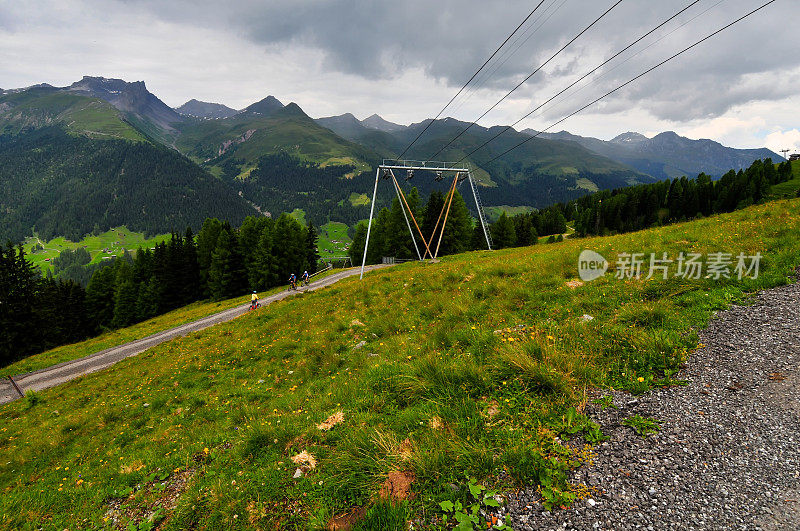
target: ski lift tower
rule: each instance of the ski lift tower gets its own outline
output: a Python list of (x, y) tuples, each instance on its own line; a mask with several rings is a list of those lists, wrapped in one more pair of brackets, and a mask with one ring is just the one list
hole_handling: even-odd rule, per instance
[[(428, 161), (398, 160), (390, 160), (384, 159), (382, 164), (377, 167), (367, 232), (360, 276), (363, 277), (371, 231), (371, 227), (377, 195), (378, 184), (381, 179), (391, 181), (398, 199), (419, 260), (423, 261), (427, 258), (436, 259), (455, 190), (462, 181), (468, 181), (474, 200), (479, 222), (485, 237), (488, 249), (492, 251), (492, 243), (486, 220), (483, 206), (469, 164), (464, 164)], [(405, 171), (405, 181), (413, 179), (415, 172), (433, 173), (435, 181), (453, 180), (444, 203), (443, 208), (433, 232), (427, 240), (423, 234), (420, 227), (410, 208), (396, 176), (395, 171), (400, 172)], [(420, 240), (424, 245), (424, 253), (420, 250), (415, 233), (411, 225), (412, 220)], [(438, 230), (438, 241), (433, 251), (432, 247)], [(439, 230), (439, 221), (443, 222)]]

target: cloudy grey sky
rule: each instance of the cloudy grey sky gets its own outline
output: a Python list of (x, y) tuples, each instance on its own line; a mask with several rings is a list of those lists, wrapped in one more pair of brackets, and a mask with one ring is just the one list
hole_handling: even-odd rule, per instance
[[(0, 88), (15, 88), (42, 82), (63, 86), (87, 74), (146, 81), (148, 88), (172, 107), (192, 98), (222, 103), (239, 109), (270, 94), (285, 102), (294, 101), (313, 117), (351, 112), (361, 119), (376, 112), (390, 120), (406, 124), (432, 117), (539, 1), (505, 0), (287, 0), (283, 1), (149, 0), (0, 0)], [(800, 47), (792, 14), (796, 1), (780, 0), (758, 13), (556, 128), (607, 139), (630, 129), (651, 135), (668, 129), (693, 138), (711, 138), (736, 147), (800, 148)], [(692, 0), (626, 0), (481, 121), (483, 125), (510, 124), (681, 8)], [(477, 86), (460, 97), (445, 114), (470, 122), (609, 7), (616, 0), (547, 0), (477, 81)], [(762, 3), (758, 0), (700, 0), (696, 5), (586, 81), (517, 126), (541, 129)]]

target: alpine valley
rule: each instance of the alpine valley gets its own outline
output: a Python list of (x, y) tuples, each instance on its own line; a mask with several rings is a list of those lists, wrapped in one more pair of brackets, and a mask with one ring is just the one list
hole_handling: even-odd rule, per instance
[[(241, 110), (193, 99), (174, 109), (148, 91), (144, 83), (88, 76), (64, 88), (43, 84), (22, 89), (0, 90), (0, 240), (20, 240), (34, 233), (41, 237), (65, 236), (75, 240), (120, 225), (153, 235), (198, 226), (209, 216), (239, 224), (246, 216), (300, 210), (317, 225), (333, 220), (351, 225), (368, 216), (374, 171), (382, 159), (397, 157), (424, 127), (428, 129), (404, 158), (426, 160), (469, 124), (450, 118), (404, 125), (394, 124), (374, 115), (360, 121), (351, 114), (312, 119), (295, 103), (284, 104), (271, 95)], [(728, 148), (710, 140), (690, 140), (668, 132), (650, 139), (631, 132), (607, 142), (563, 132), (532, 137), (532, 132), (510, 130), (484, 148), (469, 154), (502, 129), (473, 126), (435, 158), (448, 161), (463, 159), (472, 166), (485, 206), (539, 208), (601, 190), (618, 188), (702, 172), (716, 177), (728, 170), (747, 167), (756, 159), (780, 157), (767, 149), (743, 150)], [(424, 196), (437, 186), (436, 180), (418, 177), (412, 182)], [(381, 189), (378, 206), (388, 206), (392, 191), (388, 186)], [(498, 156), (525, 139), (523, 147)]]

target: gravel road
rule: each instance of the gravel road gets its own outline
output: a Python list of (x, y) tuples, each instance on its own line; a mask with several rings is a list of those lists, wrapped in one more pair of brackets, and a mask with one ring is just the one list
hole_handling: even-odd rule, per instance
[[(248, 303), (144, 338), (118, 346), (109, 348), (82, 358), (68, 361), (43, 369), (13, 377), (15, 381), (22, 391), (33, 390), (37, 391), (51, 387), (93, 372), (99, 371), (128, 357), (133, 356), (163, 342), (201, 330), (222, 322), (231, 320), (247, 312), (249, 308)], [(313, 282), (308, 286), (294, 291), (283, 291), (260, 300), (262, 306), (305, 291), (313, 291), (333, 284), (345, 278), (360, 274), (360, 268), (354, 268), (333, 274)], [(19, 395), (8, 380), (0, 379), (0, 405), (17, 399)], [(365, 272), (388, 266), (383, 265), (367, 266)]]
[[(720, 313), (699, 336), (705, 346), (692, 355), (682, 375), (689, 385), (655, 390), (637, 398), (623, 393), (614, 393), (615, 409), (590, 405), (586, 412), (599, 423), (610, 439), (595, 448), (595, 463), (578, 468), (571, 481), (591, 487), (591, 497), (577, 502), (571, 509), (545, 512), (533, 489), (511, 496), (508, 507), (514, 529), (737, 529), (800, 530), (800, 391), (798, 373), (800, 357), (800, 284), (792, 284), (756, 294), (752, 305), (737, 306)], [(635, 413), (662, 421), (661, 432), (644, 440), (620, 422)]]

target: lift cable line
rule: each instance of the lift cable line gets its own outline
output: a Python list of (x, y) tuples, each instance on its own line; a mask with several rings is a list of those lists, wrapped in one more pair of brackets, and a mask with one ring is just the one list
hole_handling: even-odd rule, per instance
[(624, 0), (618, 0), (610, 7), (589, 25), (569, 41), (550, 57), (502, 97), (480, 116), (460, 132), (444, 146), (431, 156), (426, 162), (436, 157), (471, 128), (479, 121), (494, 109), (508, 97), (537, 73), (564, 50), (572, 44), (586, 32), (596, 24)]
[[(496, 59), (495, 63), (489, 68), (484, 70), (476, 79), (472, 85), (467, 91), (464, 96), (455, 106), (451, 108), (451, 113), (455, 114), (465, 103), (469, 101), (476, 92), (481, 89), (494, 74), (507, 63), (510, 58), (520, 50), (536, 33), (541, 27), (545, 25), (568, 0), (552, 0), (551, 4), (545, 8), (538, 18), (533, 20), (527, 29), (513, 41), (509, 45)], [(557, 2), (558, 4), (552, 12), (547, 13)], [(544, 16), (544, 20), (539, 21)]]
[(702, 0), (694, 0), (694, 1), (638, 38), (572, 83), (538, 106), (512, 124), (504, 128), (499, 132), (463, 157), (457, 162), (461, 162), (467, 159), (493, 141), (546, 105), (609, 63), (653, 33), (701, 1)]
[(401, 160), (405, 154), (427, 130), (433, 122), (439, 118), (443, 113), (465, 89), (495, 56), (540, 7), (546, 0), (541, 0), (527, 16), (491, 55), (439, 112), (433, 120), (429, 122), (417, 136), (403, 151), (396, 159)]
[(686, 20), (671, 30), (658, 37), (647, 45), (618, 63), (588, 83), (569, 94), (564, 94), (551, 104), (557, 105), (564, 101), (568, 97), (573, 98), (577, 95), (583, 92), (590, 87), (597, 84), (601, 80), (608, 77), (612, 73), (636, 57), (640, 55), (677, 31), (687, 25), (704, 15), (718, 6), (727, 0), (718, 0), (716, 3)]
[(587, 104), (526, 139), (491, 159), (486, 164), (491, 163), (504, 156), (512, 151), (537, 137), (541, 134), (579, 113), (614, 93), (660, 67), (709, 39), (713, 37), (775, 2), (777, 0), (770, 0), (753, 10), (708, 35), (650, 68), (624, 83), (611, 90)]

